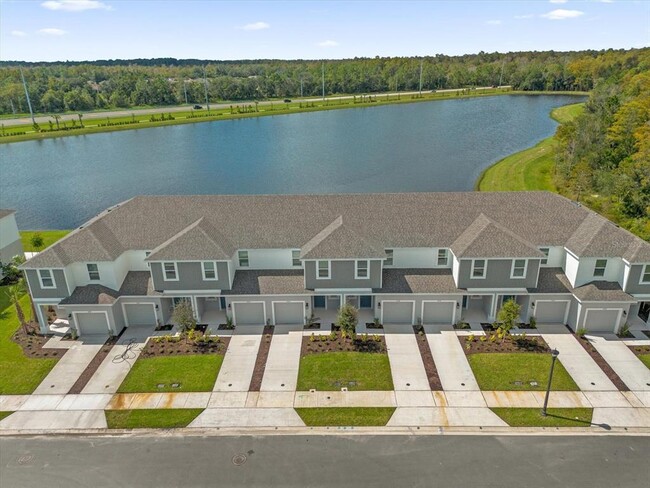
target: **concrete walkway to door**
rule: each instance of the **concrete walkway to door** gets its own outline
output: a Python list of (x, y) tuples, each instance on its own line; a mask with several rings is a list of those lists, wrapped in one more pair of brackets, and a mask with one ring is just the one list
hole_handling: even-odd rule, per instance
[(415, 335), (410, 325), (394, 325), (384, 324), (384, 336), (386, 343), (394, 387), (395, 391), (420, 391), (425, 390), (430, 391), (430, 387), (421, 357)]
[(303, 333), (303, 325), (276, 325), (273, 334), (260, 391), (287, 391), (292, 392), (296, 390)]
[(231, 339), (218, 376), (212, 391), (248, 391), (253, 374), (258, 351), (261, 343), (264, 325), (244, 325), (236, 327)]

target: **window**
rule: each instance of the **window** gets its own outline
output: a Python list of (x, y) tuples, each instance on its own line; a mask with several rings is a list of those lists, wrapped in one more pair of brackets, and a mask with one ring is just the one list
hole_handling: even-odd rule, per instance
[(541, 259), (541, 265), (547, 265), (548, 261), (548, 258), (550, 249), (546, 247), (543, 247), (538, 249), (543, 253), (545, 257)]
[(42, 288), (56, 288), (56, 286), (52, 270), (48, 269), (40, 269), (38, 271), (41, 287)]
[(94, 281), (96, 280), (100, 280), (100, 276), (98, 268), (98, 265), (93, 263), (89, 263), (88, 265), (87, 263), (87, 267), (89, 278), (89, 279)]
[[(151, 255), (151, 251), (145, 251), (145, 260)], [(146, 262), (147, 267), (150, 267), (151, 266), (150, 262)]]
[(295, 266), (301, 266), (300, 254), (300, 250), (293, 250), (292, 253), (292, 265)]
[(527, 261), (524, 259), (514, 259), (512, 265), (511, 274), (511, 278), (525, 278), (527, 269)]
[(392, 266), (393, 264), (393, 253), (394, 253), (393, 249), (386, 249), (385, 251), (386, 257), (384, 261), (384, 265), (388, 266)]
[(607, 259), (597, 259), (595, 264), (593, 277), (604, 277), (607, 263)]
[(646, 264), (642, 270), (640, 284), (650, 284), (650, 264)]
[(175, 262), (163, 262), (164, 280), (167, 281), (177, 281), (178, 279), (177, 267)]
[(320, 279), (329, 279), (330, 277), (330, 262), (325, 260), (321, 260), (317, 261), (317, 278)]
[(238, 254), (239, 266), (242, 267), (248, 267), (249, 265), (249, 258), (248, 251), (239, 251)]
[(360, 260), (355, 262), (355, 279), (365, 279), (369, 278), (369, 260)]
[(486, 261), (481, 259), (477, 259), (472, 261), (471, 277), (477, 279), (481, 279), (486, 277)]
[(217, 267), (216, 262), (209, 261), (202, 262), (203, 280), (218, 280), (217, 271)]
[(438, 249), (437, 260), (437, 265), (440, 266), (447, 266), (448, 264), (448, 254), (447, 249)]

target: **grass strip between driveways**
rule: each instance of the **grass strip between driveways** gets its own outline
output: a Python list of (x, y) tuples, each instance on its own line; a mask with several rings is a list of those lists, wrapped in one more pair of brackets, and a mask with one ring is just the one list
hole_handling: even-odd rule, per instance
[(394, 390), (388, 355), (386, 354), (359, 352), (330, 352), (328, 353), (311, 354), (301, 358), (297, 386), (298, 392), (313, 389), (324, 391), (334, 391), (339, 390), (343, 387), (347, 387), (350, 391), (355, 390), (365, 391), (374, 390)]
[(193, 409), (146, 409), (124, 410), (109, 410), (105, 411), (108, 428), (113, 429), (157, 428), (180, 428), (185, 427), (191, 423), (204, 409), (198, 408)]
[[(481, 390), (494, 391), (541, 391), (546, 390), (552, 357), (548, 354), (528, 353), (478, 353), (467, 356), (468, 360)], [(579, 391), (579, 388), (558, 359), (555, 365), (551, 390)], [(530, 382), (537, 382), (536, 386), (531, 385)]]
[[(224, 355), (212, 354), (208, 355), (190, 355), (168, 356), (138, 359), (119, 388), (118, 393), (176, 392), (191, 392), (212, 391), (217, 376), (223, 361)], [(173, 388), (171, 384), (179, 384), (178, 388)], [(160, 389), (157, 385), (164, 385)]]
[(637, 356), (645, 365), (647, 367), (650, 369), (650, 354), (639, 354), (641, 355), (637, 355)]
[(385, 426), (395, 411), (395, 407), (334, 407), (332, 408), (296, 408), (295, 410), (307, 426)]
[(510, 427), (587, 427), (591, 425), (593, 410), (592, 408), (551, 408), (547, 409), (547, 417), (541, 416), (541, 409), (537, 408), (492, 408), (491, 410), (507, 423)]
[(11, 411), (0, 411), (0, 421), (7, 417), (13, 413), (15, 412)]

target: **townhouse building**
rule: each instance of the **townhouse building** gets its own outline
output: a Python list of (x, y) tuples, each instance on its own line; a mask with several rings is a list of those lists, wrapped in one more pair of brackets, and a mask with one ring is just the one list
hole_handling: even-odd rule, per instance
[[(0, 263), (5, 264), (10, 263), (15, 256), (23, 256), (23, 249), (15, 217), (15, 211), (7, 209), (0, 209)], [(2, 270), (0, 270), (0, 279), (3, 279)]]

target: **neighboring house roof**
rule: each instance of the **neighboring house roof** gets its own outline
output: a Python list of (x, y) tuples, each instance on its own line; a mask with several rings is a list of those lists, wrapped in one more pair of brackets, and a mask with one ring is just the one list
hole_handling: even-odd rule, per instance
[(1, 219), (7, 216), (15, 213), (15, 210), (9, 209), (0, 209), (0, 219)]
[(382, 289), (372, 290), (378, 293), (463, 293), (463, 290), (459, 290), (456, 286), (450, 269), (384, 269), (382, 279)]
[(540, 268), (538, 283), (538, 287), (528, 289), (528, 293), (561, 294), (572, 294), (578, 299), (582, 301), (611, 302), (635, 302), (638, 301), (622, 290), (620, 286), (617, 282), (596, 281), (574, 288), (571, 285), (568, 279), (561, 268)]
[(343, 258), (385, 258), (385, 251), (378, 245), (360, 235), (352, 228), (348, 225), (343, 224), (343, 216), (338, 216), (337, 218), (309, 241), (301, 247), (300, 259), (307, 259), (330, 258), (334, 259)]
[[(575, 249), (584, 248), (583, 252), (596, 252), (596, 246), (603, 246), (609, 255), (623, 256), (632, 262), (647, 262), (650, 255), (647, 244), (623, 229), (608, 223), (605, 233), (597, 233), (585, 246), (577, 232), (579, 228), (593, 229), (602, 219), (591, 211), (561, 196), (547, 192), (449, 192), (445, 193), (406, 193), (315, 195), (214, 195), (192, 196), (142, 196), (133, 198), (105, 211), (30, 260), (22, 267), (29, 268), (61, 267), (74, 262), (112, 260), (126, 250), (154, 250), (202, 218), (201, 228), (214, 227), (235, 249), (300, 249), (307, 255), (322, 255), (328, 248), (339, 253), (344, 251), (357, 253), (365, 247), (372, 258), (385, 248), (416, 247), (456, 247), (474, 253), (473, 245), (493, 253), (496, 247), (487, 236), (502, 239), (504, 234), (517, 237), (505, 240), (511, 251), (519, 251), (529, 256), (529, 246), (565, 246), (571, 238)], [(207, 232), (216, 245), (227, 251), (226, 242)], [(345, 236), (350, 237), (355, 244), (345, 243)], [(486, 239), (471, 238), (477, 232)], [(484, 226), (489, 228), (484, 235), (480, 231)], [(173, 259), (185, 259), (181, 254)], [(610, 242), (599, 243), (602, 238)], [(501, 249), (500, 256), (507, 254)]]
[(114, 303), (119, 296), (119, 292), (102, 285), (85, 285), (87, 286), (76, 287), (71, 295), (60, 301), (60, 305), (89, 305), (93, 304), (110, 305)]
[(222, 294), (227, 295), (240, 295), (258, 294), (265, 295), (308, 294), (313, 294), (313, 290), (306, 290), (304, 286), (304, 278), (302, 270), (237, 270), (235, 274), (233, 285), (231, 290), (222, 290)]
[(157, 261), (171, 259), (178, 259), (179, 255), (186, 259), (196, 259), (229, 260), (236, 249), (231, 242), (204, 218), (202, 217), (192, 224), (157, 247), (146, 260), (149, 261)]

